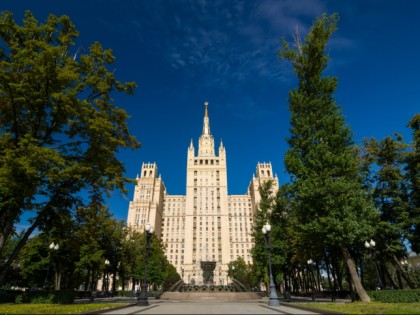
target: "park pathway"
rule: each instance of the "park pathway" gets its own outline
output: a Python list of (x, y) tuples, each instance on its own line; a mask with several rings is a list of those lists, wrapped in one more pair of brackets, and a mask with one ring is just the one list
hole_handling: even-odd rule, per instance
[(292, 307), (284, 303), (279, 306), (268, 306), (266, 302), (261, 300), (245, 301), (229, 301), (207, 300), (185, 301), (162, 301), (157, 300), (151, 301), (149, 306), (138, 306), (134, 305), (119, 309), (101, 313), (102, 314), (257, 314), (320, 314)]

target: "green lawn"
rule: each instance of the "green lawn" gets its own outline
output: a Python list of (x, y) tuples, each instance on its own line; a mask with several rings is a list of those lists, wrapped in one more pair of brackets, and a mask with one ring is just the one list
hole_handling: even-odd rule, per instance
[(283, 305), (292, 305), (301, 306), (320, 309), (325, 310), (334, 311), (347, 314), (420, 314), (420, 303), (382, 303), (378, 302), (364, 303), (360, 302), (344, 303), (334, 303), (314, 302), (309, 303), (289, 303)]
[(75, 314), (83, 312), (98, 310), (114, 307), (125, 305), (128, 303), (93, 303), (91, 304), (72, 304), (68, 305), (54, 304), (0, 304), (0, 314)]

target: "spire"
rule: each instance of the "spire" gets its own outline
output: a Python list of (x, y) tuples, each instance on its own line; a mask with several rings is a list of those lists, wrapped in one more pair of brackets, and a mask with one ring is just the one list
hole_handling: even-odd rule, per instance
[(204, 102), (205, 108), (204, 117), (203, 130), (202, 135), (210, 135), (210, 126), (208, 112), (208, 101)]
[(213, 157), (215, 156), (214, 147), (214, 141), (213, 137), (210, 132), (210, 127), (208, 111), (208, 103), (207, 101), (203, 103), (205, 107), (204, 116), (203, 127), (202, 134), (199, 139), (198, 154), (198, 156)]

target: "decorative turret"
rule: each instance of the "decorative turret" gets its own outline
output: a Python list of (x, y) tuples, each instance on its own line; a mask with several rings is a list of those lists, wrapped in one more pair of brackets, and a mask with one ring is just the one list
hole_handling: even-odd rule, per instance
[(156, 163), (143, 163), (142, 168), (141, 178), (149, 177), (150, 178), (158, 178), (158, 169)]
[(219, 157), (225, 157), (226, 155), (226, 151), (223, 144), (222, 139), (220, 141), (219, 151), (218, 152)]
[(193, 141), (192, 138), (189, 146), (188, 149), (188, 159), (189, 161), (194, 158), (195, 149), (194, 148)]

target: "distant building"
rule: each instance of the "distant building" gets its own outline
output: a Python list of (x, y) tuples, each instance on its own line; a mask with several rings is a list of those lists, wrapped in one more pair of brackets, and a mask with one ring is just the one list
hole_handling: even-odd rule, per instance
[[(156, 163), (143, 163), (141, 173), (137, 178), (133, 199), (130, 203), (128, 213), (127, 224), (143, 232), (146, 223), (154, 225), (156, 236), (162, 240), (167, 246), (166, 253), (168, 259), (177, 269), (185, 283), (196, 284), (209, 284), (222, 285), (228, 283), (227, 272), (229, 262), (241, 257), (248, 263), (252, 263), (251, 250), (254, 241), (251, 235), (253, 222), (260, 198), (258, 189), (262, 182), (270, 179), (274, 181), (274, 190), (278, 190), (278, 177), (273, 175), (271, 163), (258, 163), (255, 174), (249, 185), (247, 194), (241, 195), (228, 195), (227, 178), (226, 150), (221, 141), (216, 156), (214, 139), (210, 131), (210, 125), (207, 102), (205, 102), (203, 129), (198, 144), (198, 154), (196, 155), (192, 139), (188, 149), (187, 158), (187, 172), (186, 195), (169, 195), (160, 176)], [(211, 276), (203, 269), (210, 268)]]

